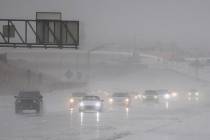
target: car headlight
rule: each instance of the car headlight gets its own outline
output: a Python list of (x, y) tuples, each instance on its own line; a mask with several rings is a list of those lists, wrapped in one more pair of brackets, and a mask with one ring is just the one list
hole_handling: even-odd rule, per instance
[(176, 91), (175, 93), (174, 91), (171, 95), (174, 97), (178, 96), (177, 95)]
[(127, 102), (129, 102), (129, 99), (127, 98), (124, 100)]
[(69, 101), (70, 103), (74, 103), (74, 99), (72, 97)]
[(100, 107), (101, 105), (100, 101), (99, 103), (98, 101), (95, 105), (96, 107)]
[(193, 93), (189, 92), (188, 95), (191, 96), (192, 94)]
[(196, 92), (195, 95), (198, 96), (199, 96), (199, 92)]
[(84, 103), (82, 101), (80, 104), (80, 107), (83, 107), (84, 105)]
[(158, 99), (158, 96), (154, 96), (155, 99)]
[(110, 97), (109, 102), (112, 103), (113, 101), (112, 97), (111, 99)]
[(164, 97), (165, 99), (169, 99), (170, 97), (170, 95), (169, 94), (165, 94)]
[(144, 100), (145, 98), (146, 100), (146, 96), (142, 96)]

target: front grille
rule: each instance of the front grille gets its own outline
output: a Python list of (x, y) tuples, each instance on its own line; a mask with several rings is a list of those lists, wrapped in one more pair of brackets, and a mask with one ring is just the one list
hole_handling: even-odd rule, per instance
[(33, 100), (29, 99), (31, 100), (27, 99), (28, 100), (24, 99), (22, 100), (20, 100), (16, 102), (17, 104), (17, 105), (26, 107), (29, 106), (34, 106), (40, 103), (36, 100)]
[(84, 108), (88, 110), (94, 110), (95, 108), (95, 106), (85, 106)]
[(32, 104), (33, 102), (33, 100), (20, 100), (20, 103), (23, 104)]

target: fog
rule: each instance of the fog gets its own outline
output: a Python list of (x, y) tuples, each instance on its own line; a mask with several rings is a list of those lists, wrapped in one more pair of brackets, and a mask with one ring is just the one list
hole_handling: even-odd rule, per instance
[(209, 29), (208, 27), (210, 23), (209, 12), (209, 6), (210, 2), (207, 0), (186, 0), (182, 1), (178, 0), (174, 0), (170, 1), (166, 0), (133, 0), (129, 1), (125, 0), (108, 0), (104, 1), (100, 0), (91, 0), (87, 1), (81, 0), (60, 0), (59, 2), (55, 0), (14, 0), (1, 0), (0, 9), (0, 18), (12, 18), (35, 19), (35, 12), (40, 11), (51, 11), (62, 12), (62, 18), (68, 20), (79, 20), (81, 25), (80, 31), (81, 43), (81, 48), (92, 47), (107, 43), (115, 43), (126, 47), (134, 45), (135, 39), (137, 44), (143, 46), (148, 44), (159, 42), (171, 42), (183, 47), (203, 47), (207, 48), (209, 45)]
[(62, 20), (80, 20), (80, 42), (78, 49), (10, 48), (0, 48), (0, 140), (140, 140), (178, 140), (195, 140), (199, 139), (209, 140), (210, 136), (210, 114), (209, 110), (210, 104), (210, 52), (209, 31), (210, 19), (209, 15), (210, 9), (210, 2), (205, 0), (97, 0), (0, 0), (0, 19), (35, 19), (36, 12), (62, 12)]

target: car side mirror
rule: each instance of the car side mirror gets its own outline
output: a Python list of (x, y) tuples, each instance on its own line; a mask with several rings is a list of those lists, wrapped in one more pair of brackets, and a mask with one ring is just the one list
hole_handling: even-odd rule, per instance
[(14, 96), (14, 98), (17, 98), (17, 96)]

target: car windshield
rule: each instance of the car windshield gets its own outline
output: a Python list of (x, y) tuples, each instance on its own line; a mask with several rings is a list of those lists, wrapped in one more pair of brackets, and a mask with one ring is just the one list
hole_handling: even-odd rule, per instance
[(154, 90), (149, 90), (145, 91), (144, 95), (158, 95), (158, 93)]
[(157, 93), (162, 94), (170, 93), (169, 92), (169, 91), (165, 89), (160, 89), (162, 90), (157, 90)]
[(86, 93), (82, 92), (74, 92), (76, 93), (72, 93), (72, 97), (81, 97), (86, 96)]
[(114, 97), (128, 97), (130, 95), (127, 93), (115, 93), (111, 96)]
[(87, 96), (83, 97), (83, 100), (100, 100), (100, 98), (96, 96)]
[(199, 92), (197, 90), (193, 89), (189, 91), (192, 93), (194, 93)]
[(40, 92), (36, 91), (23, 91), (25, 92), (20, 92), (19, 95), (21, 97), (40, 97), (41, 96)]

